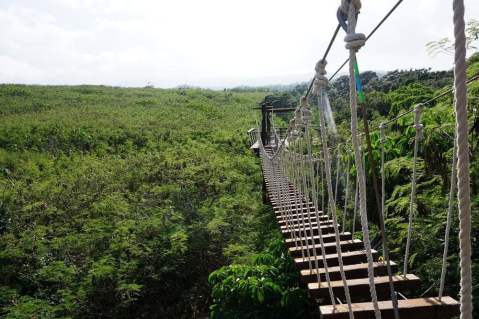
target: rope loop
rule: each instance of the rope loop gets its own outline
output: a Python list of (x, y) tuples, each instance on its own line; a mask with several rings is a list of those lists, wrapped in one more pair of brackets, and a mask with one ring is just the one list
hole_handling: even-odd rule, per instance
[(327, 73), (325, 69), (327, 64), (327, 61), (322, 59), (318, 61), (315, 67), (316, 74), (316, 78), (319, 75), (323, 75), (323, 76)]
[(294, 114), (294, 124), (296, 129), (301, 130), (303, 126), (302, 112), (300, 107), (297, 107)]
[(308, 101), (306, 96), (302, 96), (300, 99), (300, 107), (308, 107)]
[[(340, 6), (337, 11), (337, 18), (340, 25), (346, 33), (348, 29), (348, 23), (347, 25), (348, 18), (348, 14), (349, 6), (351, 5), (351, 0), (342, 0)], [(356, 13), (357, 11), (358, 13), (361, 8), (361, 1), (359, 0), (353, 0), (352, 4), (354, 6)]]
[(327, 61), (322, 59), (323, 60), (318, 61), (315, 67), (316, 75), (315, 73), (313, 92), (315, 95), (319, 95), (321, 90), (328, 87), (329, 83), (328, 79), (325, 75), (327, 74), (326, 69)]
[(381, 122), (379, 126), (380, 132), (380, 142), (383, 146), (386, 140), (385, 135), (385, 130), (386, 126), (384, 122), (382, 122), (382, 124)]
[(356, 21), (359, 11), (361, 7), (361, 0), (342, 0), (341, 5), (338, 10), (338, 19), (340, 24), (347, 33), (347, 34), (344, 40), (346, 43), (346, 49), (355, 51), (356, 52), (365, 45), (366, 40), (366, 36), (362, 33), (357, 33), (355, 30), (357, 21)]
[(421, 124), (421, 116), (422, 112), (423, 104), (417, 104), (415, 107), (414, 111), (415, 113), (414, 123), (414, 127), (417, 133), (417, 138), (420, 140), (424, 139), (423, 138), (423, 124)]
[(308, 101), (306, 96), (302, 96), (300, 100), (300, 109), (302, 124), (307, 127), (310, 122), (312, 115), (311, 111), (309, 107)]
[(362, 0), (341, 0), (341, 6), (340, 4), (339, 10), (343, 13), (347, 15), (351, 4), (352, 5), (353, 5), (357, 13), (358, 12), (359, 12), (362, 6), (361, 1)]
[(366, 44), (366, 35), (362, 33), (349, 33), (345, 38), (346, 46), (345, 44), (346, 49), (354, 50), (357, 51)]

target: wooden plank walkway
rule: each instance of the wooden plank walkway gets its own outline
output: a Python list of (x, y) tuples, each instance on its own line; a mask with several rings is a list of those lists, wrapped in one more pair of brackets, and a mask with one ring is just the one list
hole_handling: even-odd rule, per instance
[[(262, 161), (262, 167), (267, 193), (277, 219), (278, 225), (285, 239), (285, 243), (300, 273), (301, 282), (307, 287), (309, 296), (319, 304), (318, 309), (322, 318), (329, 319), (349, 319), (348, 307), (345, 301), (343, 284), (340, 272), (334, 230), (332, 223), (328, 216), (317, 210), (313, 203), (307, 203), (304, 197), (290, 184), (285, 176), (274, 175), (280, 168), (272, 168), (270, 161)], [(366, 255), (362, 241), (353, 239), (351, 233), (343, 232), (340, 235), (342, 253), (345, 273), (353, 304), (353, 310), (356, 319), (365, 319), (374, 318), (374, 311), (370, 296)], [(414, 297), (397, 301), (401, 319), (440, 319), (451, 318), (459, 314), (459, 303), (451, 297), (435, 298)], [(379, 261), (379, 253), (373, 250), (375, 277), (375, 282), (382, 318), (387, 319), (394, 319), (392, 303), (390, 299), (389, 279), (385, 262)], [(415, 274), (393, 275), (395, 289), (403, 295), (414, 296), (419, 295), (420, 279)], [(322, 250), (319, 240), (319, 227), (322, 231), (325, 252), (331, 284), (336, 299), (336, 306), (332, 305), (326, 280), (326, 271), (323, 267), (323, 259)], [(391, 262), (392, 272), (397, 272), (397, 263)], [(318, 274), (321, 280), (318, 284)], [(279, 198), (278, 193), (284, 198)], [(265, 150), (271, 153), (271, 149)]]

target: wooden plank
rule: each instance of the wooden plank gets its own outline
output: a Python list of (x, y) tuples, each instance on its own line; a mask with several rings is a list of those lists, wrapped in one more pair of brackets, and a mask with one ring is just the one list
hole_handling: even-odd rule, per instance
[[(289, 228), (287, 225), (281, 225), (280, 228), (282, 230), (288, 230), (292, 227), (294, 227), (293, 229), (297, 228), (301, 228), (301, 230), (304, 226), (305, 228), (316, 227), (317, 225), (316, 219), (311, 217), (311, 223), (309, 222), (309, 218), (305, 218), (304, 222), (292, 225), (291, 224)], [(320, 225), (324, 226), (327, 225), (332, 225), (332, 221), (331, 220), (328, 220), (324, 221), (320, 221)]]
[(281, 204), (275, 205), (273, 205), (273, 209), (275, 210), (287, 207), (290, 207), (294, 209), (300, 208), (312, 207), (314, 208), (314, 204), (312, 202), (306, 203), (307, 202), (303, 202), (295, 203), (294, 201), (289, 203), (288, 203), (280, 205)]
[(288, 186), (287, 184), (269, 183), (265, 183), (268, 190), (272, 190), (276, 192), (279, 192), (280, 190), (286, 193), (288, 191), (291, 193), (300, 193), (292, 186)]
[(269, 186), (274, 186), (281, 185), (287, 187), (294, 190), (294, 186), (286, 179), (281, 179), (273, 177), (271, 174), (269, 177), (267, 172), (263, 172), (263, 173), (267, 179), (265, 180), (265, 184)]
[[(369, 280), (367, 276), (366, 278), (348, 279), (347, 283), (350, 293), (351, 299), (353, 302), (358, 301), (362, 301), (366, 298), (370, 299)], [(420, 284), (420, 280), (416, 275), (410, 274), (404, 275), (396, 275), (392, 276), (395, 288), (400, 291), (407, 289), (419, 288)], [(389, 280), (389, 276), (377, 276), (375, 279), (375, 283), (378, 300), (386, 300), (390, 298)], [(308, 290), (311, 297), (316, 298), (325, 298), (329, 300), (328, 282), (324, 281), (320, 283), (316, 282), (308, 283)], [(340, 280), (330, 282), (335, 297), (345, 298), (343, 281)]]
[[(298, 222), (308, 218), (309, 215), (312, 219), (316, 220), (316, 212), (314, 211), (306, 211), (298, 212), (298, 214), (285, 211), (287, 212), (280, 213), (282, 212), (278, 212), (274, 215), (276, 215), (276, 219), (279, 225), (286, 225), (287, 223), (292, 225), (297, 223)], [(329, 216), (320, 214), (319, 218), (321, 222), (322, 221), (329, 220)], [(296, 222), (292, 221), (295, 220)]]
[[(287, 207), (291, 207), (291, 206), (295, 207), (303, 205), (303, 206), (307, 206), (306, 203), (306, 202), (304, 199), (300, 198), (295, 199), (293, 198), (286, 200), (280, 201), (282, 200), (277, 200), (273, 198), (273, 200), (270, 196), (270, 201), (273, 207), (273, 209), (275, 209)], [(315, 206), (313, 205), (309, 204), (311, 205), (309, 206)]]
[[(281, 231), (286, 237), (290, 237), (290, 234), (294, 232), (295, 236), (299, 236), (306, 235), (306, 236), (317, 235), (319, 234), (319, 228), (316, 224), (316, 226), (310, 227), (305, 227), (305, 229), (301, 228), (287, 229), (282, 229)], [(332, 225), (327, 225), (323, 226), (320, 226), (323, 235), (333, 233), (334, 229)]]
[[(309, 206), (311, 207), (302, 207), (294, 208), (282, 209), (279, 207), (274, 209), (276, 215), (281, 215), (281, 212), (297, 213), (301, 214), (303, 212), (308, 212), (306, 211), (315, 212), (316, 210), (317, 209), (313, 206)], [(317, 211), (320, 212), (322, 211)]]
[[(303, 216), (307, 218), (307, 216), (310, 216), (316, 218), (316, 211), (312, 211), (304, 210), (303, 211), (299, 211), (298, 214), (288, 211), (281, 211), (275, 212), (276, 218), (279, 224), (286, 224), (286, 222), (291, 223), (289, 224), (300, 222), (303, 220)], [(317, 213), (319, 220), (325, 220), (330, 219), (328, 215), (324, 214), (320, 211), (317, 212)]]
[[(343, 264), (346, 265), (361, 263), (367, 262), (366, 253), (364, 250), (358, 250), (356, 251), (351, 251), (342, 253)], [(326, 259), (328, 264), (328, 267), (337, 266), (339, 265), (338, 256), (335, 252), (334, 254), (330, 254), (326, 255)], [(295, 258), (294, 260), (297, 267), (301, 269), (307, 269), (309, 266), (309, 260), (306, 256), (306, 258)], [(324, 267), (323, 262), (323, 255), (318, 255), (317, 257), (311, 256), (311, 260), (313, 265), (315, 265), (315, 259), (319, 260), (318, 261), (318, 267)], [(377, 260), (378, 254), (376, 250), (372, 250), (373, 257), (376, 262)]]
[[(344, 271), (347, 279), (363, 278), (368, 276), (367, 270), (369, 265), (366, 263), (360, 263), (358, 264), (344, 265)], [(309, 269), (301, 270), (301, 281), (304, 283), (317, 282), (317, 274), (319, 273), (321, 282), (326, 280), (326, 272), (325, 268), (321, 268), (318, 270), (314, 268), (311, 272)], [(374, 274), (378, 276), (383, 276), (387, 275), (387, 268), (385, 262), (374, 262)], [(328, 267), (328, 272), (331, 280), (341, 280), (339, 265), (334, 267)], [(391, 268), (393, 273), (397, 272), (398, 266), (396, 263), (391, 261)]]
[(288, 201), (292, 202), (297, 200), (302, 201), (304, 200), (302, 194), (294, 191), (281, 191), (274, 189), (269, 189), (267, 188), (270, 200), (273, 201), (279, 202), (280, 201)]
[(329, 220), (329, 216), (320, 214), (319, 212), (319, 216), (316, 216), (316, 212), (310, 212), (310, 214), (309, 215), (306, 211), (304, 214), (304, 218), (300, 215), (301, 216), (296, 216), (292, 218), (289, 215), (285, 214), (286, 218), (277, 217), (277, 220), (278, 224), (283, 225), (292, 225), (297, 224), (303, 222), (303, 220), (308, 218), (308, 214), (312, 219), (316, 220), (317, 217), (321, 222), (322, 221), (324, 221)]
[[(451, 297), (443, 297), (440, 302), (438, 298), (417, 298), (405, 300), (399, 300), (398, 305), (400, 317), (404, 319), (444, 319), (453, 317), (459, 315), (459, 303)], [(320, 311), (324, 319), (349, 319), (348, 304), (341, 304), (334, 306), (330, 305), (320, 306)], [(352, 305), (354, 313), (356, 319), (371, 319), (375, 318), (373, 304), (370, 302), (354, 303)], [(394, 319), (392, 301), (380, 301), (378, 304), (381, 311), (382, 319)]]
[[(319, 243), (318, 227), (321, 227), (325, 244), (326, 259), (328, 263), (328, 270), (335, 295), (340, 298), (344, 298), (344, 289), (339, 270), (334, 231), (328, 216), (320, 212), (318, 225), (317, 213), (313, 203), (307, 202), (303, 194), (297, 190), (287, 177), (283, 176), (277, 164), (273, 165), (266, 161), (262, 163), (262, 170), (268, 196), (274, 210), (276, 218), (285, 238), (285, 244), (289, 247), (289, 251), (301, 272), (301, 281), (307, 284), (311, 296), (317, 298), (324, 297), (329, 300), (328, 286), (325, 280), (325, 271)], [(367, 276), (367, 259), (361, 240), (353, 240), (351, 233), (341, 233), (340, 237), (344, 268), (353, 301), (360, 301), (369, 300), (369, 282)], [(399, 301), (400, 305), (400, 313), (403, 319), (449, 318), (458, 313), (458, 302), (446, 296), (440, 304), (433, 298), (419, 298)], [(377, 261), (378, 253), (373, 250), (376, 289), (380, 300), (390, 299), (389, 280), (385, 263)], [(349, 318), (347, 305), (341, 304), (332, 310), (332, 306), (325, 305), (320, 307), (324, 318)], [(396, 289), (408, 289), (417, 287), (420, 278), (410, 274), (404, 276), (393, 276)], [(375, 318), (371, 302), (355, 302), (353, 306), (356, 319)], [(392, 305), (390, 301), (380, 301), (380, 307), (382, 311), (382, 317), (386, 319), (393, 318)], [(318, 263), (318, 269), (309, 270), (309, 262), (315, 267), (315, 258)], [(396, 272), (398, 267), (396, 263), (391, 262), (392, 271)], [(275, 153), (271, 146), (267, 146), (269, 154)], [(300, 258), (300, 256), (309, 254), (310, 258)], [(319, 273), (321, 284), (316, 281)], [(305, 242), (310, 246), (305, 248)], [(301, 235), (306, 237), (295, 238)], [(302, 241), (302, 247), (298, 240)]]
[[(307, 237), (297, 237), (296, 239), (299, 246), (299, 240), (302, 240), (304, 244), (305, 242), (306, 244), (306, 239), (310, 245), (314, 243), (317, 244), (321, 241), (319, 241), (319, 236), (309, 236)], [(335, 241), (335, 234), (323, 234), (323, 240), (325, 243)], [(340, 240), (348, 240), (352, 239), (352, 234), (348, 232), (345, 232), (340, 234)], [(285, 242), (288, 247), (294, 247), (295, 245), (295, 238), (287, 238), (286, 237)]]
[[(363, 248), (363, 242), (360, 240), (354, 239), (352, 240), (340, 241), (341, 251), (347, 251), (361, 249)], [(294, 257), (301, 257), (303, 251), (305, 255), (308, 247), (304, 246), (302, 247), (289, 247), (289, 253)], [(336, 242), (332, 242), (324, 244), (326, 254), (336, 253)], [(316, 251), (317, 254), (322, 254), (321, 244), (310, 245), (309, 248), (310, 254), (313, 254), (313, 251)]]

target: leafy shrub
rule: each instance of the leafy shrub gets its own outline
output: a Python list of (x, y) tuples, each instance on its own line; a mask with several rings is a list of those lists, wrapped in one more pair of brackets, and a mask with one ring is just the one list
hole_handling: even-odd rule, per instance
[(212, 295), (213, 303), (211, 308), (211, 318), (304, 318), (308, 307), (306, 291), (298, 288), (298, 275), (291, 258), (285, 249), (282, 241), (278, 239), (273, 241), (266, 251), (253, 257), (252, 264), (235, 264), (223, 267), (209, 275), (209, 281), (212, 286)]

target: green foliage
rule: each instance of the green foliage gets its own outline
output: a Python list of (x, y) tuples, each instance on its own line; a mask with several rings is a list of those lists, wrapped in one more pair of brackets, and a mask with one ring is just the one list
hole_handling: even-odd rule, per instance
[(306, 318), (307, 302), (308, 298), (305, 291), (298, 288), (298, 274), (293, 261), (285, 248), (281, 239), (272, 240), (270, 247), (264, 252), (253, 257), (251, 264), (235, 264), (221, 268), (209, 275), (209, 281), (212, 286), (212, 293), (213, 303), (211, 307), (211, 318)]
[(234, 260), (241, 260), (263, 249), (263, 240), (272, 233), (271, 221), (264, 218), (260, 187), (261, 179), (258, 161), (248, 150), (246, 131), (255, 123), (253, 107), (265, 96), (260, 93), (233, 93), (191, 89), (171, 90), (143, 89), (125, 89), (95, 86), (53, 87), (2, 85), (0, 89), (0, 261), (0, 316), (8, 318), (188, 318), (207, 315), (210, 290), (207, 279), (210, 272)]
[(401, 112), (408, 109), (412, 108), (415, 104), (420, 103), (429, 99), (432, 97), (433, 91), (432, 89), (420, 84), (414, 83), (397, 89), (393, 91), (389, 94), (389, 98), (391, 102), (391, 106), (390, 115), (396, 115)]
[[(452, 94), (447, 94), (434, 102), (424, 106), (422, 113), (423, 137), (420, 142), (417, 166), (417, 193), (416, 202), (413, 208), (413, 226), (410, 257), (408, 261), (410, 271), (419, 275), (423, 281), (418, 295), (432, 286), (426, 295), (435, 296), (438, 291), (444, 245), (444, 234), (448, 204), (455, 124)], [(384, 146), (385, 152), (385, 177), (386, 223), (392, 259), (402, 264), (404, 256), (410, 208), (411, 177), (413, 164), (414, 124), (412, 113), (389, 123)], [(452, 83), (449, 72), (444, 72), (445, 77), (440, 79), (441, 72), (430, 72), (426, 70), (407, 72), (390, 72), (378, 80), (373, 79), (365, 86), (373, 152), (376, 167), (372, 166), (367, 155), (365, 166), (368, 177), (374, 169), (379, 177), (380, 149), (379, 136), (377, 129), (379, 123), (388, 121), (399, 114), (412, 109), (415, 104), (423, 102), (448, 90)], [(475, 315), (479, 315), (479, 291), (477, 284), (479, 265), (479, 248), (477, 240), (479, 221), (479, 138), (479, 119), (477, 109), (479, 98), (479, 85), (476, 80), (468, 85), (471, 158), (472, 213), (473, 229), (472, 233), (473, 257)], [(458, 299), (460, 273), (459, 260), (457, 201), (454, 206), (446, 281), (445, 293)], [(339, 124), (340, 139), (347, 144), (350, 136), (348, 106), (347, 96), (332, 94), (332, 103), (344, 121)], [(468, 59), (468, 76), (471, 77), (479, 72), (479, 59), (477, 53)], [(372, 181), (367, 179), (368, 211), (376, 212)], [(377, 233), (377, 225), (371, 224), (370, 228), (373, 235)], [(364, 140), (361, 148), (367, 150)], [(343, 82), (339, 80), (338, 87), (343, 86)], [(355, 177), (353, 168), (351, 178)]]

